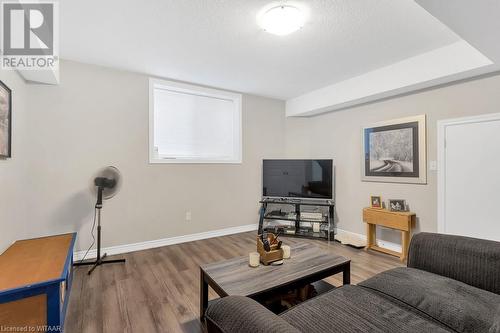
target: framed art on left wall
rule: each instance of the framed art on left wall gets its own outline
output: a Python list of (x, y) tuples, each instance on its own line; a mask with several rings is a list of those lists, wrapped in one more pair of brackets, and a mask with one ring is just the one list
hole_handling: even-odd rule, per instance
[(12, 94), (11, 89), (6, 86), (1, 80), (0, 83), (0, 158), (9, 158), (11, 157), (12, 119)]

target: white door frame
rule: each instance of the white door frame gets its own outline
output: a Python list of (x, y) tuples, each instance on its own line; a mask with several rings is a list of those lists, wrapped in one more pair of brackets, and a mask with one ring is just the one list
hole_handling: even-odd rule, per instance
[(488, 114), (476, 116), (457, 118), (441, 120), (437, 122), (437, 130), (438, 128), (437, 139), (438, 179), (438, 217), (437, 215), (438, 223), (438, 233), (445, 233), (446, 229), (446, 218), (445, 214), (446, 210), (445, 204), (446, 192), (445, 194), (446, 184), (446, 156), (445, 152), (446, 146), (446, 131), (447, 127), (458, 125), (476, 123), (495, 121), (500, 121), (500, 113), (495, 113), (493, 114)]

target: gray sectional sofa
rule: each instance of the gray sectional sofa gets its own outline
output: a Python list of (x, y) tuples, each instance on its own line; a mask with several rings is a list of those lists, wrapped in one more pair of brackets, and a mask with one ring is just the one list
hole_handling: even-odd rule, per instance
[(245, 297), (232, 296), (223, 298), (209, 305), (206, 314), (207, 332), (228, 333), (250, 332), (254, 333), (343, 332), (477, 332), (500, 333), (500, 243), (464, 237), (427, 233), (418, 233), (411, 241), (407, 267), (396, 268), (377, 275), (357, 285), (347, 285), (318, 296), (296, 306), (279, 315), (274, 314), (253, 300)]

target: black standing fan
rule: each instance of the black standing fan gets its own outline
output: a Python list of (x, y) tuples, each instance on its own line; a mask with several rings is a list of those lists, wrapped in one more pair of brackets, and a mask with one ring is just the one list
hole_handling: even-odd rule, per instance
[(91, 191), (98, 197), (95, 206), (95, 213), (97, 217), (97, 256), (95, 261), (88, 261), (84, 262), (82, 261), (74, 264), (74, 266), (91, 265), (93, 266), (88, 272), (89, 276), (93, 272), (96, 267), (102, 264), (125, 262), (125, 259), (105, 260), (103, 259), (108, 255), (104, 253), (101, 258), (101, 210), (103, 206), (103, 200), (107, 200), (110, 199), (118, 192), (121, 185), (121, 176), (119, 170), (115, 167), (109, 166), (100, 170), (95, 176), (91, 184)]

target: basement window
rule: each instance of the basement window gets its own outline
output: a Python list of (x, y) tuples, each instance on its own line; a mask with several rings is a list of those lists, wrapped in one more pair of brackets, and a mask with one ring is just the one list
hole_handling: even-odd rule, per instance
[(149, 149), (150, 163), (242, 163), (241, 95), (197, 86), (162, 80), (150, 79), (150, 103)]

